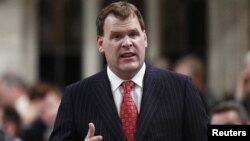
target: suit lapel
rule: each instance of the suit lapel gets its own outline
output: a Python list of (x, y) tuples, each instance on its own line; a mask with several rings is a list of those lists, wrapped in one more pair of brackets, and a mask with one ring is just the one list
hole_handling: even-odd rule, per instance
[[(149, 128), (149, 125), (152, 120), (153, 117), (160, 102), (161, 97), (163, 93), (161, 90), (162, 90), (162, 83), (160, 78), (159, 73), (155, 72), (155, 69), (151, 68), (151, 66), (147, 64), (146, 72), (144, 77), (143, 94), (141, 105), (141, 108), (138, 120), (138, 124), (136, 136), (136, 141), (142, 141), (145, 135), (147, 128)], [(95, 102), (96, 107), (97, 107), (102, 118), (107, 127), (111, 130), (111, 135), (116, 137), (118, 141), (125, 141), (125, 136), (124, 136), (122, 128), (120, 119), (117, 111), (115, 105), (113, 98), (111, 89), (106, 70), (104, 71), (103, 71), (99, 74), (100, 76), (98, 80), (94, 81), (93, 88), (92, 87), (93, 93), (93, 97), (96, 101)]]
[(119, 116), (114, 102), (110, 85), (107, 75), (107, 73), (106, 71), (102, 71), (100, 75), (100, 79), (99, 79), (95, 81), (92, 89), (93, 91), (93, 98), (96, 100), (95, 103), (103, 120), (106, 125), (110, 129), (111, 133), (111, 135), (116, 137), (117, 139), (118, 140), (125, 141), (125, 138), (122, 129)]
[(147, 65), (146, 71), (144, 79), (143, 94), (142, 98), (140, 114), (139, 114), (137, 130), (136, 137), (136, 141), (142, 141), (145, 134), (151, 121), (156, 110), (160, 102), (161, 97), (163, 92), (161, 91), (162, 89), (162, 82), (159, 81), (161, 81), (160, 78), (153, 68), (150, 67), (152, 66)]

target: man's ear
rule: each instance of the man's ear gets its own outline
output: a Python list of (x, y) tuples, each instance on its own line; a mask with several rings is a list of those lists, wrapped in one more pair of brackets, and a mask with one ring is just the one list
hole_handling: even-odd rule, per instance
[(103, 36), (98, 35), (97, 37), (97, 41), (98, 49), (100, 53), (104, 53), (103, 44)]

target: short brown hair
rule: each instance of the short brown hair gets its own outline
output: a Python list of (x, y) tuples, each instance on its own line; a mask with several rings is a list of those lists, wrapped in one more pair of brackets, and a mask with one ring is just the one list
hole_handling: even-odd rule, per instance
[(50, 92), (55, 92), (52, 94), (54, 94), (59, 97), (63, 96), (62, 95), (62, 92), (60, 88), (55, 84), (51, 82), (45, 81), (41, 81), (30, 88), (28, 95), (31, 101), (40, 100), (45, 98), (49, 93)]
[(145, 30), (145, 27), (143, 18), (140, 12), (134, 5), (124, 1), (119, 1), (121, 2), (116, 2), (112, 3), (101, 10), (96, 20), (97, 31), (97, 35), (103, 35), (104, 33), (103, 26), (104, 28), (104, 22), (106, 18), (109, 14), (113, 14), (116, 17), (122, 20), (126, 19), (127, 18), (132, 15), (136, 15), (138, 19), (142, 30)]

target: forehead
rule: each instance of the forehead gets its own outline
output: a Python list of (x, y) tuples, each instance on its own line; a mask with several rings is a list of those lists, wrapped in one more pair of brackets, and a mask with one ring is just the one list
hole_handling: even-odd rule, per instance
[(104, 22), (104, 32), (125, 30), (136, 29), (141, 30), (140, 24), (138, 19), (137, 16), (133, 15), (132, 15), (125, 19), (121, 19), (117, 17), (116, 18), (113, 14), (109, 14), (111, 15), (108, 15)]

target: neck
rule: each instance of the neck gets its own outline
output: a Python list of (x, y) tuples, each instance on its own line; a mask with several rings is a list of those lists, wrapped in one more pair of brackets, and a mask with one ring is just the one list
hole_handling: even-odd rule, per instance
[(138, 71), (137, 72), (131, 73), (125, 73), (117, 74), (117, 76), (124, 80), (129, 80), (133, 78)]

